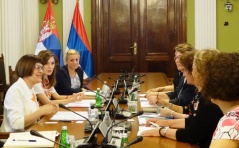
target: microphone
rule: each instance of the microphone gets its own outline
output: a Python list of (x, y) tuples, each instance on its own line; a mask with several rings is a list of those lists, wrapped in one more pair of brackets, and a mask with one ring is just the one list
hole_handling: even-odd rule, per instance
[[(104, 100), (104, 104), (106, 104), (110, 101), (106, 99), (103, 95), (99, 94), (105, 101)], [(85, 86), (83, 88), (87, 90), (96, 94), (98, 94), (96, 92), (92, 90)]]
[(124, 148), (129, 147), (129, 146), (137, 143), (142, 141), (143, 139), (143, 137), (141, 136), (137, 136), (136, 138), (125, 146), (124, 147)]
[[(95, 78), (104, 84), (104, 83), (105, 82), (100, 79), (95, 75), (94, 74), (94, 78)], [(106, 85), (110, 88), (110, 87), (107, 83)]]
[(43, 138), (57, 144), (62, 146), (66, 148), (67, 148), (67, 146), (60, 143), (52, 140), (44, 136), (38, 132), (34, 130), (31, 130), (30, 133), (31, 135)]
[[(98, 107), (97, 109), (101, 112), (100, 119), (104, 120), (103, 119), (103, 114), (102, 109), (101, 111)], [(93, 105), (90, 106), (91, 109), (95, 109), (96, 107)]]
[(103, 143), (107, 143), (105, 144), (109, 143), (108, 138), (108, 134), (111, 128), (119, 124), (128, 120), (129, 119), (133, 118), (137, 116), (139, 116), (143, 114), (143, 111), (140, 111), (136, 113), (137, 114), (132, 115), (128, 118), (116, 123), (111, 125), (108, 129), (106, 133), (105, 139), (104, 137), (102, 144)]
[(136, 88), (134, 88), (129, 92), (127, 93), (130, 94), (138, 90), (138, 88), (134, 87)]
[(90, 125), (91, 129), (91, 132), (93, 130), (93, 126), (89, 119), (85, 117), (70, 109), (64, 105), (63, 104), (59, 104), (59, 107), (72, 112), (82, 117), (88, 121)]

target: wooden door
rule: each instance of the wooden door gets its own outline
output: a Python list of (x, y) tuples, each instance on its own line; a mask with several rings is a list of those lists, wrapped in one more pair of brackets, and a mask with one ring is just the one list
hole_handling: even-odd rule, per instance
[(175, 64), (173, 59), (174, 55), (174, 51), (173, 48), (176, 44), (181, 43), (186, 41), (185, 36), (186, 33), (185, 28), (185, 0), (92, 0), (92, 44), (95, 73), (98, 74), (102, 72), (117, 72), (126, 71), (131, 72), (134, 67), (136, 72), (162, 72), (166, 73), (168, 77), (172, 77), (175, 68)]

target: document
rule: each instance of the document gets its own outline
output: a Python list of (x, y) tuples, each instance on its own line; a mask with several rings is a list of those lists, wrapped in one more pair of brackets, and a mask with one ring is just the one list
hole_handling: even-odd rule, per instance
[(143, 126), (139, 126), (139, 130), (138, 131), (137, 136), (140, 136), (142, 132), (149, 130), (158, 128), (159, 127), (154, 127), (150, 126), (150, 127)]
[(140, 98), (140, 102), (141, 108), (148, 107), (146, 108), (153, 107), (151, 108), (156, 108), (159, 106), (157, 105), (151, 105), (147, 99), (148, 98)]
[[(58, 111), (55, 115), (50, 118), (50, 120), (66, 121), (81, 120), (85, 120), (84, 118), (72, 112), (68, 111)], [(77, 113), (87, 118), (88, 118), (88, 113), (85, 111), (78, 111), (80, 112), (75, 112)]]
[(83, 101), (78, 101), (69, 103), (64, 106), (69, 107), (83, 107), (81, 108), (87, 107), (87, 108), (93, 104), (95, 104), (95, 100), (81, 100)]
[[(9, 137), (5, 143), (4, 146), (4, 148), (16, 148), (23, 147), (21, 148), (39, 147), (37, 148), (46, 147), (54, 147), (54, 143), (50, 141), (43, 138), (34, 136), (29, 133), (31, 132), (19, 132), (17, 133), (10, 133)], [(54, 141), (57, 134), (57, 131), (40, 131), (39, 133), (48, 138)]]

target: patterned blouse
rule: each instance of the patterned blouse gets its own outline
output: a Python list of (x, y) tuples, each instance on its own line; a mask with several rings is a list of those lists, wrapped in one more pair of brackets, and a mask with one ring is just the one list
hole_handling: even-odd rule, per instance
[(228, 139), (239, 140), (239, 107), (238, 107), (230, 111), (219, 120), (216, 130), (214, 132), (212, 140), (221, 139)]

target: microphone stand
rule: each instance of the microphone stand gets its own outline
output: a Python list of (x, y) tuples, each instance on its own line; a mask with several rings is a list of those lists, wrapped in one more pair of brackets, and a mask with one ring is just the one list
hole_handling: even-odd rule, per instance
[[(89, 87), (84, 86), (83, 88), (87, 90), (96, 94), (98, 94), (96, 92), (88, 88)], [(103, 95), (99, 94), (105, 101), (104, 104), (106, 104), (110, 101), (106, 99)]]
[(67, 148), (67, 146), (60, 143), (52, 140), (44, 136), (38, 132), (34, 130), (31, 130), (30, 133), (31, 135), (43, 138), (57, 144), (62, 146), (66, 148)]
[(59, 107), (72, 112), (82, 117), (88, 121), (90, 125), (91, 129), (92, 130), (93, 130), (93, 126), (89, 119), (83, 116), (72, 110), (68, 108), (64, 105), (63, 104), (59, 104)]
[(127, 121), (127, 120), (132, 118), (143, 114), (143, 111), (139, 111), (138, 113), (131, 116), (130, 117), (119, 122), (111, 125), (108, 129), (105, 137), (102, 142), (103, 143), (107, 144), (109, 142), (108, 139), (108, 134), (110, 130), (112, 127), (117, 125), (123, 122)]

